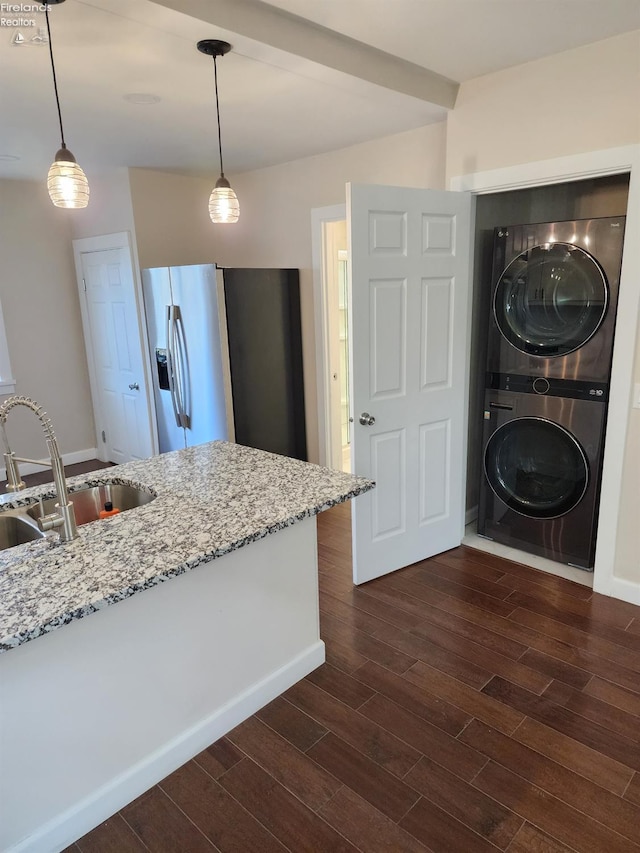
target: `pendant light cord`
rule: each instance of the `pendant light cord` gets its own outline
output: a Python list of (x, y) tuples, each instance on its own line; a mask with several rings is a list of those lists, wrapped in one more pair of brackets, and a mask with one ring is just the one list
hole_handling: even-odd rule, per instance
[(54, 87), (56, 101), (61, 135), (61, 147), (66, 148), (64, 137), (63, 125), (62, 121), (60, 104), (58, 90), (56, 74), (53, 55), (49, 17), (48, 4), (45, 4), (45, 14), (48, 37), (48, 43), (51, 63)]
[(218, 90), (217, 71), (216, 54), (213, 55), (214, 67), (214, 79), (216, 103), (218, 134), (219, 149), (220, 167), (221, 177), (224, 177), (222, 151), (221, 132), (219, 101)]

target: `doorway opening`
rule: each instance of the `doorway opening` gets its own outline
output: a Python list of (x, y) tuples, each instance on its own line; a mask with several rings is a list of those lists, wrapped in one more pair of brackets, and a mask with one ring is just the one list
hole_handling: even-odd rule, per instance
[(351, 473), (350, 426), (349, 325), (349, 281), (346, 219), (323, 223), (323, 273), (326, 284), (328, 347), (328, 359), (327, 368), (330, 391), (329, 399), (331, 440), (331, 467)]
[[(555, 175), (545, 170), (545, 179), (530, 182), (505, 180), (505, 186), (497, 186), (493, 179), (483, 192), (482, 175), (477, 178), (477, 187), (474, 263), (474, 297), (471, 341), (478, 358), (471, 364), (470, 384), (467, 495), (467, 532), (463, 542), (471, 547), (494, 553), (504, 553), (505, 546), (477, 537), (473, 522), (477, 515), (482, 460), (483, 402), (491, 288), (483, 285), (492, 282), (493, 227), (509, 224), (592, 219), (615, 216), (627, 216), (627, 233), (632, 233), (630, 225), (637, 211), (637, 190), (632, 193), (631, 172), (634, 159), (625, 153), (618, 167), (606, 169), (586, 168), (582, 177), (576, 172)], [(598, 592), (609, 591), (614, 557), (619, 506), (615, 490), (621, 488), (622, 474), (616, 484), (610, 473), (624, 455), (625, 439), (619, 435), (625, 424), (624, 390), (620, 396), (617, 389), (625, 385), (624, 375), (629, 369), (629, 358), (617, 359), (617, 366), (610, 378), (606, 443), (600, 463), (602, 478), (594, 574), (590, 576), (583, 571), (518, 549), (516, 559), (520, 562), (594, 588)], [(627, 239), (620, 292), (614, 363), (616, 353), (629, 348), (627, 317), (637, 316), (637, 310), (623, 308), (637, 301), (628, 285), (629, 275), (624, 273), (624, 268), (634, 265)], [(456, 188), (468, 188), (463, 178), (453, 183)], [(620, 589), (621, 596), (630, 600), (628, 591)], [(619, 155), (611, 154), (611, 166)]]

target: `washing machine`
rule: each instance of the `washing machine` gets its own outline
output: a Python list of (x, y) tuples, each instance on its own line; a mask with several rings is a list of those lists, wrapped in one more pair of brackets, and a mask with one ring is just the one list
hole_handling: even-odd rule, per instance
[(494, 373), (528, 375), (608, 383), (610, 372), (625, 223), (625, 216), (509, 226), (495, 229), (492, 282), (492, 298), (489, 325), (487, 371)]
[(496, 374), (493, 387), (485, 391), (482, 461), (483, 470), (479, 502), (478, 534), (506, 545), (586, 570), (593, 569), (606, 413), (606, 390), (601, 396), (592, 392), (604, 389), (603, 385), (541, 377)]

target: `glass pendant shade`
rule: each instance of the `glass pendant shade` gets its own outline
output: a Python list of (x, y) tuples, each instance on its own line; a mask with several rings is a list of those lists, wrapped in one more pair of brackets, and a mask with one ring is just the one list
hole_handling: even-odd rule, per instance
[(223, 56), (231, 50), (231, 45), (227, 42), (214, 39), (206, 39), (198, 42), (197, 47), (200, 52), (212, 57), (214, 64), (214, 80), (220, 166), (220, 175), (210, 195), (209, 202), (209, 213), (211, 221), (215, 224), (222, 223), (236, 223), (239, 218), (240, 209), (237, 197), (224, 175), (219, 101), (216, 58)]
[(48, 172), (47, 187), (50, 199), (55, 206), (70, 209), (86, 208), (89, 200), (89, 187), (87, 179), (82, 169), (77, 163), (75, 157), (66, 147), (52, 44), (49, 11), (50, 6), (59, 5), (66, 0), (49, 0), (43, 7), (45, 14), (49, 51), (56, 105), (60, 130), (61, 145)]
[(212, 191), (209, 200), (209, 215), (213, 223), (234, 223), (238, 221), (240, 212), (238, 198), (225, 177), (221, 175)]
[(76, 162), (72, 153), (65, 148), (61, 148), (57, 153), (55, 159), (48, 172), (47, 187), (50, 198), (54, 205), (58, 207), (75, 209), (87, 207), (89, 200), (89, 187), (87, 179), (82, 169)]

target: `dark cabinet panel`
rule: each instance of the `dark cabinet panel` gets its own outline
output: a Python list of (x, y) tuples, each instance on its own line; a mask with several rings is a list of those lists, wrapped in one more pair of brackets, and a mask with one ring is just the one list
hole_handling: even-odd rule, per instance
[(295, 269), (224, 269), (224, 283), (236, 441), (241, 444), (305, 460), (307, 456), (305, 424), (299, 282), (299, 272)]

